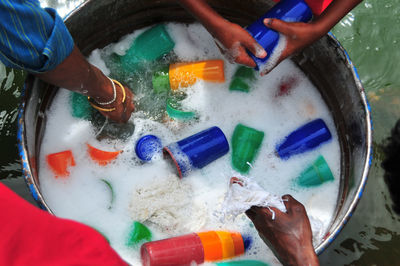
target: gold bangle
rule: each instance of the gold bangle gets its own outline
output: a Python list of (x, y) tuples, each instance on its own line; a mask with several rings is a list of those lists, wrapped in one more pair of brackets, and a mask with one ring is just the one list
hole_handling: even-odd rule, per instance
[(111, 112), (115, 110), (117, 109), (115, 107), (111, 108), (103, 108), (96, 105), (91, 101), (89, 101), (90, 104), (94, 109), (105, 112)]
[(113, 82), (120, 86), (120, 87), (122, 91), (123, 95), (122, 103), (124, 103), (126, 98), (126, 94), (124, 86), (118, 81), (113, 79), (112, 80)]
[[(111, 112), (115, 110), (117, 109), (115, 107), (111, 108), (103, 108), (96, 105), (97, 102), (92, 99), (93, 98), (88, 97), (88, 100), (90, 104), (94, 109), (105, 112)], [(126, 99), (126, 94), (124, 86), (119, 82), (117, 80), (111, 79), (110, 79), (112, 82), (120, 86), (123, 95), (122, 102), (120, 103), (124, 103)]]

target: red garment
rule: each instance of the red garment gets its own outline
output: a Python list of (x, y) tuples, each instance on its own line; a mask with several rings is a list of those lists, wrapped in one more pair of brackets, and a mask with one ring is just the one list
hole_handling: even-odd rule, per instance
[[(310, 8), (311, 9), (313, 14), (318, 16), (319, 15), (328, 7), (333, 0), (304, 0)], [(275, 2), (279, 2), (281, 0), (272, 0)]]
[(93, 229), (85, 225), (70, 220), (58, 218), (44, 211), (37, 208), (25, 201), (4, 185), (0, 183), (0, 265), (49, 265), (53, 266), (74, 265), (127, 265), (110, 246), (104, 237)]
[(320, 15), (330, 4), (333, 0), (305, 0), (305, 1), (308, 5), (312, 11), (314, 15)]

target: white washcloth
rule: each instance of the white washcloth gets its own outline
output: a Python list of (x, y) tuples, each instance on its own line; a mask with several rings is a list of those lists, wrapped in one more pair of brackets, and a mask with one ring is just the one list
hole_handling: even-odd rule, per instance
[[(251, 208), (251, 206), (267, 207), (268, 208), (273, 207), (278, 209), (283, 212), (286, 212), (286, 208), (281, 198), (266, 191), (262, 188), (255, 182), (248, 178), (244, 177), (239, 177), (241, 178), (237, 178), (237, 182), (231, 182), (228, 190), (225, 196), (225, 199), (222, 205), (222, 213), (225, 219), (235, 219), (239, 215), (243, 213), (247, 210)], [(272, 213), (272, 220), (275, 216), (274, 210), (270, 209)]]

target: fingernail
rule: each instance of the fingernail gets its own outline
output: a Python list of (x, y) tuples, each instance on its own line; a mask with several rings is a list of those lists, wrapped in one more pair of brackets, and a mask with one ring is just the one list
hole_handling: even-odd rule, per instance
[(269, 25), (271, 25), (272, 20), (268, 18), (267, 18), (265, 19), (264, 20), (264, 24)]

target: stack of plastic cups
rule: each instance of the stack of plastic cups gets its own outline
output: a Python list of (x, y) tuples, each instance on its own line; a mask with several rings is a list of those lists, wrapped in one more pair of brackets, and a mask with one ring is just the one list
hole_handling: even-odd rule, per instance
[(239, 66), (234, 74), (231, 82), (229, 88), (230, 91), (237, 90), (235, 91), (249, 92), (252, 84), (256, 78), (254, 69), (243, 66)]
[(325, 123), (322, 119), (317, 119), (308, 123), (297, 129), (291, 133), (280, 143), (276, 147), (276, 151), (279, 157), (285, 160), (296, 154), (302, 153), (313, 149), (317, 147), (323, 143), (329, 141), (332, 137), (331, 133)]
[(221, 83), (225, 81), (224, 70), (224, 64), (223, 60), (207, 60), (205, 61), (194, 62), (188, 63), (179, 63), (171, 64), (169, 67), (156, 72), (152, 78), (153, 86), (154, 91), (158, 93), (165, 92), (170, 90), (175, 91), (182, 87), (187, 87), (193, 85), (198, 79), (211, 82), (216, 82)]
[(210, 128), (188, 137), (175, 143), (170, 144), (163, 148), (164, 154), (166, 157), (171, 159), (176, 167), (179, 177), (181, 178), (188, 175), (193, 169), (200, 169), (229, 152), (229, 144), (222, 130), (217, 127), (212, 127)]
[(232, 164), (233, 168), (243, 174), (249, 173), (250, 166), (254, 161), (261, 145), (264, 137), (264, 132), (256, 130), (252, 128), (245, 126), (241, 124), (238, 124), (235, 129), (232, 138)]
[(141, 250), (141, 258), (143, 266), (174, 265), (190, 265), (194, 262), (198, 264), (228, 259), (242, 255), (248, 249), (246, 237), (242, 237), (240, 233), (235, 232), (217, 231), (209, 231), (207, 232), (195, 233), (152, 242), (148, 242), (142, 245)]
[(167, 54), (174, 48), (175, 44), (174, 42), (166, 30), (164, 25), (160, 24), (144, 32), (137, 37), (134, 41), (133, 45), (127, 50), (125, 55), (120, 58), (120, 61), (125, 72), (131, 72), (137, 70), (138, 67), (140, 67), (141, 63), (145, 61), (150, 62), (158, 59)]
[(334, 180), (334, 178), (330, 168), (329, 167), (323, 156), (319, 156), (314, 162), (303, 171), (297, 179), (297, 183), (301, 186), (306, 187), (311, 187), (320, 185), (324, 183), (325, 182)]
[(270, 57), (273, 52), (279, 41), (279, 33), (265, 26), (263, 22), (265, 18), (275, 18), (280, 19), (287, 22), (308, 22), (312, 17), (312, 12), (308, 5), (304, 1), (300, 0), (282, 0), (278, 3), (265, 14), (249, 26), (246, 29), (259, 44), (264, 48), (268, 55), (264, 58), (258, 58), (249, 52), (248, 53), (253, 59), (256, 63), (256, 70), (259, 70), (261, 66), (265, 64)]

